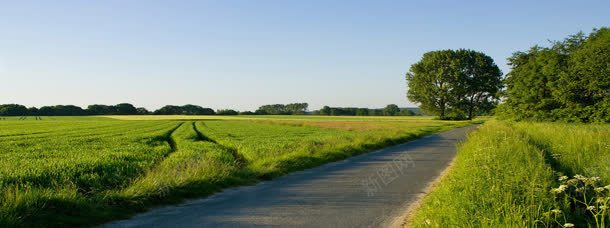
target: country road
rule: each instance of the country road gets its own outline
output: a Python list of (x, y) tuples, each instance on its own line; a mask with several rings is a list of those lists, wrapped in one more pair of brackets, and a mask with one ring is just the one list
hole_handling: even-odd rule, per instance
[(287, 175), (283, 177), (251, 186), (240, 187), (227, 190), (204, 199), (194, 200), (179, 205), (154, 209), (127, 220), (118, 221), (107, 224), (102, 227), (284, 227), (384, 227), (400, 225), (407, 209), (425, 190), (428, 185), (446, 168), (455, 155), (457, 143), (466, 138), (467, 133), (476, 127), (470, 126), (444, 132), (413, 141), (315, 168)]

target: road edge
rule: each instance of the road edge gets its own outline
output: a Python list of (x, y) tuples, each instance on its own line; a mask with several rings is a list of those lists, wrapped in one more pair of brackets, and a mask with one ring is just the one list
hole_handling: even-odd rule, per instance
[(479, 128), (481, 124), (476, 124), (474, 128), (471, 131), (467, 132), (467, 138), (457, 144), (456, 145), (456, 154), (448, 164), (446, 168), (440, 172), (436, 178), (427, 185), (423, 192), (418, 194), (415, 199), (411, 203), (402, 214), (402, 215), (396, 218), (390, 223), (390, 227), (410, 227), (413, 221), (416, 211), (420, 208), (424, 198), (429, 195), (432, 191), (436, 189), (440, 183), (450, 172), (454, 166), (459, 150), (459, 145), (467, 141), (471, 133), (475, 131)]

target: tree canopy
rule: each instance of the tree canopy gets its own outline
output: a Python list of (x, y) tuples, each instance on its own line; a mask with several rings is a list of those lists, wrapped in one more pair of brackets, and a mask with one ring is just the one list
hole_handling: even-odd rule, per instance
[(255, 113), (261, 115), (301, 115), (306, 113), (308, 109), (308, 103), (292, 103), (286, 105), (282, 104), (278, 104), (264, 105), (258, 108)]
[[(27, 108), (25, 106), (17, 104), (6, 104), (0, 105), (0, 116), (70, 116), (93, 115), (146, 115), (152, 113), (143, 107), (137, 108), (131, 104), (127, 103), (121, 103), (116, 105), (105, 105), (99, 104), (89, 105), (86, 110), (74, 105), (64, 105), (44, 106), (40, 108), (33, 107)], [(177, 106), (167, 105), (155, 111), (154, 114), (173, 115), (214, 115), (215, 113), (213, 109), (203, 107), (195, 105), (189, 105)]]
[(132, 104), (126, 103), (119, 103), (121, 104), (113, 105), (103, 105), (99, 104), (89, 105), (86, 110), (88, 114), (93, 115), (132, 115), (139, 114), (138, 109), (133, 106)]
[(357, 108), (351, 107), (333, 107), (325, 106), (319, 110), (314, 112), (314, 114), (330, 116), (412, 116), (417, 115), (415, 112), (408, 108), (400, 108), (394, 104), (388, 104), (385, 108), (381, 109)]
[(208, 108), (204, 108), (200, 106), (196, 105), (189, 104), (181, 106), (167, 105), (153, 112), (153, 114), (158, 115), (214, 115), (215, 111), (212, 109)]
[(400, 109), (397, 105), (393, 104), (389, 104), (391, 105), (387, 105), (383, 110), (384, 115), (387, 116), (393, 116), (397, 115), (400, 111)]
[(46, 116), (78, 116), (87, 115), (86, 111), (80, 107), (73, 105), (56, 105), (54, 106), (44, 106), (39, 109), (37, 114), (35, 115)]
[(581, 32), (570, 36), (562, 41), (553, 42), (550, 47), (535, 46), (524, 52), (516, 52), (508, 59), (511, 69), (505, 81), (507, 86), (505, 102), (500, 106), (499, 113), (501, 117), (519, 120), (523, 119), (577, 122), (610, 122), (610, 28), (603, 28), (592, 32), (587, 36)]
[(25, 107), (25, 106), (17, 104), (3, 104), (5, 105), (0, 105), (0, 116), (23, 116), (28, 114), (28, 108)]
[(502, 73), (494, 62), (492, 58), (483, 53), (470, 50), (462, 49), (458, 50), (442, 50), (425, 53), (420, 61), (412, 65), (406, 76), (408, 87), (407, 95), (408, 99), (419, 104), (424, 111), (437, 115), (442, 119), (471, 119), (477, 115), (490, 112), (496, 105), (499, 99), (499, 93), (503, 86), (502, 81)]
[(234, 110), (230, 109), (221, 109), (216, 111), (216, 115), (236, 115), (240, 114), (240, 113)]

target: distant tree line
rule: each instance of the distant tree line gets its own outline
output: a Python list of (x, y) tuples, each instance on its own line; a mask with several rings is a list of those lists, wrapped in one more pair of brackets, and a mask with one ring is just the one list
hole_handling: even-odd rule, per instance
[(217, 111), (216, 110), (216, 115), (237, 115), (241, 114), (243, 115), (251, 113), (252, 112), (241, 113), (231, 109), (221, 109)]
[(307, 113), (308, 107), (308, 103), (292, 103), (290, 104), (278, 104), (264, 105), (260, 107), (256, 110), (254, 114), (261, 115), (302, 115)]
[(410, 116), (419, 115), (412, 110), (408, 108), (400, 108), (394, 104), (391, 104), (382, 109), (357, 108), (347, 107), (348, 108), (338, 107), (333, 107), (325, 106), (321, 109), (317, 111), (313, 111), (315, 115), (336, 116)]
[(581, 33), (570, 36), (564, 40), (553, 42), (550, 47), (535, 46), (524, 52), (516, 52), (508, 60), (512, 70), (507, 75), (505, 82), (507, 86), (505, 93), (505, 100), (497, 112), (499, 116), (518, 120), (542, 120), (576, 122), (610, 122), (610, 28), (602, 28), (592, 32), (587, 36)]
[[(146, 115), (150, 114), (159, 115), (213, 115), (217, 113), (212, 109), (190, 104), (181, 106), (167, 105), (153, 112), (151, 112), (144, 108), (137, 108), (127, 102), (115, 105), (103, 105), (99, 104), (89, 105), (86, 110), (74, 105), (64, 105), (46, 106), (39, 108), (34, 107), (28, 108), (22, 105), (16, 104), (8, 104), (0, 105), (0, 116), (72, 116), (95, 115)], [(223, 110), (223, 114), (227, 112), (229, 110)], [(236, 112), (232, 109), (230, 113)]]
[(396, 104), (391, 104), (381, 109), (355, 108), (346, 108), (325, 106), (320, 110), (308, 112), (308, 103), (274, 104), (261, 106), (255, 112), (247, 111), (240, 112), (230, 109), (222, 109), (215, 111), (212, 109), (190, 104), (180, 106), (168, 105), (162, 107), (152, 112), (142, 107), (137, 108), (128, 102), (115, 105), (105, 105), (99, 104), (89, 105), (86, 109), (73, 105), (64, 105), (46, 106), (39, 108), (33, 107), (27, 108), (26, 106), (17, 104), (8, 104), (0, 105), (0, 116), (72, 116), (95, 115), (305, 115), (310, 114), (317, 115), (340, 116), (405, 116), (422, 115), (408, 108), (399, 108)]
[(180, 106), (168, 105), (162, 107), (152, 112), (142, 107), (137, 108), (129, 103), (123, 103), (115, 105), (103, 105), (99, 104), (89, 105), (86, 110), (74, 105), (66, 105), (44, 106), (39, 109), (35, 107), (27, 108), (26, 106), (17, 104), (8, 104), (0, 105), (0, 116), (72, 116), (95, 115), (300, 115), (307, 114), (308, 103), (295, 103), (284, 105), (280, 104), (266, 105), (262, 106), (255, 112), (248, 111), (240, 112), (230, 109), (222, 109), (215, 111), (212, 109), (190, 104)]
[(16, 104), (7, 104), (3, 105), (0, 105), (0, 116), (72, 116), (89, 115), (86, 110), (84, 110), (80, 107), (72, 105), (65, 105), (45, 106), (40, 108), (32, 107), (28, 108), (22, 105)]
[(99, 105), (101, 104), (89, 105), (85, 112), (89, 115), (127, 115), (144, 114), (148, 114), (148, 110), (144, 108), (137, 108), (130, 104), (126, 103), (123, 103), (115, 105)]

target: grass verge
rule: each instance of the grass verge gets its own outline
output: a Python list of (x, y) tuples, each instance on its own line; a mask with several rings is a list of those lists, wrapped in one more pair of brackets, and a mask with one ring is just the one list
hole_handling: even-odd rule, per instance
[[(603, 189), (602, 184), (607, 183), (610, 148), (605, 146), (610, 130), (607, 125), (583, 125), (552, 123), (511, 123), (492, 120), (487, 122), (469, 137), (468, 141), (461, 145), (454, 164), (435, 189), (423, 199), (421, 205), (407, 223), (413, 227), (443, 227), (454, 226), (477, 227), (534, 227), (607, 226), (609, 221), (602, 219), (610, 216), (605, 207), (609, 189)], [(587, 178), (577, 174), (581, 174), (600, 177)], [(562, 175), (576, 176), (572, 180)]]

